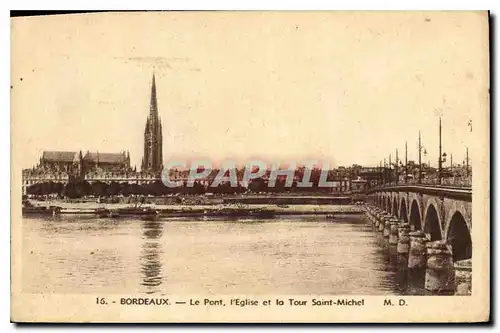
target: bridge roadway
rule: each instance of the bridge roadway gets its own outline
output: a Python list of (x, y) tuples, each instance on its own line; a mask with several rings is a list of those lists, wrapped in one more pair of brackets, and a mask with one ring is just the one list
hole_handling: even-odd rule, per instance
[(451, 246), (455, 261), (472, 258), (472, 243), (471, 239), (472, 221), (472, 188), (435, 185), (401, 184), (399, 185), (391, 185), (370, 189), (367, 194), (366, 201), (409, 223), (412, 229), (424, 231), (431, 240), (444, 240)]

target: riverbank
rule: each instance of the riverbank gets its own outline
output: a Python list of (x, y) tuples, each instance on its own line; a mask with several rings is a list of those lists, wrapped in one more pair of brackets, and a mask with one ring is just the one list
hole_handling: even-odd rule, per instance
[(348, 205), (358, 201), (364, 201), (364, 196), (359, 194), (350, 194), (346, 193), (340, 194), (309, 193), (305, 194), (293, 193), (276, 193), (246, 194), (222, 194), (186, 195), (150, 196), (128, 196), (88, 197), (72, 199), (68, 198), (60, 199), (51, 199), (50, 197), (28, 198), (32, 201), (53, 201), (69, 203), (94, 203), (98, 202), (102, 203), (119, 204), (145, 204), (168, 205), (209, 205), (232, 204), (248, 204), (252, 205), (259, 204), (284, 205)]
[(42, 212), (24, 210), (24, 213), (43, 213), (52, 214), (51, 208), (57, 207), (57, 212), (53, 214), (93, 214), (103, 216), (110, 212), (110, 216), (137, 216), (151, 214), (158, 214), (162, 217), (217, 216), (242, 216), (271, 217), (275, 215), (349, 215), (364, 214), (360, 205), (293, 205), (253, 204), (249, 205), (237, 204), (195, 205), (168, 205), (146, 204), (120, 204), (85, 202), (72, 203), (61, 201), (36, 201), (30, 200), (31, 204), (35, 207), (43, 207), (47, 208)]

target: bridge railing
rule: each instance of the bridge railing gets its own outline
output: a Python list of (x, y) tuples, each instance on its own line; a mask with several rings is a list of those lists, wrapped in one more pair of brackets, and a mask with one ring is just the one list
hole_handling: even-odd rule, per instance
[(444, 178), (440, 180), (438, 179), (422, 179), (421, 183), (417, 181), (419, 180), (413, 180), (413, 184), (432, 185), (438, 186), (441, 185), (457, 187), (471, 187), (471, 179), (461, 178)]
[(442, 185), (448, 185), (460, 187), (466, 187), (471, 188), (472, 184), (472, 179), (466, 179), (450, 178), (446, 178), (442, 180)]
[(425, 185), (439, 187), (453, 187), (466, 189), (470, 189), (472, 184), (471, 178), (465, 179), (467, 178), (443, 178), (440, 183), (440, 179), (422, 179), (421, 181), (415, 180), (400, 181), (396, 183), (395, 181), (386, 183), (374, 188), (382, 187), (380, 188), (388, 187), (410, 185)]

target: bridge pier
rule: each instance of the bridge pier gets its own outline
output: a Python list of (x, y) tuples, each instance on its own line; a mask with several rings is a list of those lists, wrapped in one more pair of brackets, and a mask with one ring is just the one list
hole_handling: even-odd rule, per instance
[[(461, 215), (454, 214), (452, 226), (448, 230), (450, 237), (446, 240), (431, 241), (429, 236), (422, 230), (410, 231), (410, 223), (405, 223), (403, 218), (397, 219), (391, 214), (379, 207), (365, 205), (365, 211), (368, 218), (377, 231), (382, 232), (390, 245), (398, 245), (389, 249), (390, 253), (394, 252), (398, 257), (398, 274), (407, 274), (407, 283), (418, 288), (423, 288), (435, 293), (454, 293), (460, 295), (471, 295), (471, 260), (456, 261), (455, 258), (461, 258), (471, 251), (470, 235), (464, 232), (466, 228), (466, 224)], [(463, 249), (460, 251), (453, 251), (451, 245), (455, 244)], [(466, 235), (461, 238), (456, 235)]]
[(399, 226), (398, 231), (398, 235), (397, 252), (400, 254), (408, 254), (409, 252), (410, 244), (409, 229), (409, 225), (407, 224), (403, 224)]
[(471, 258), (466, 260), (458, 261), (454, 263), (455, 274), (456, 294), (459, 295), (471, 295), (472, 289), (472, 262)]
[(444, 241), (437, 241), (426, 243), (428, 255), (425, 282), (425, 289), (432, 291), (447, 292), (455, 290), (455, 272), (453, 263), (452, 254), (447, 245)]
[[(431, 241), (444, 240), (451, 248), (454, 262), (472, 258), (472, 243), (471, 239), (472, 217), (472, 188), (416, 184), (399, 184), (370, 189), (367, 194), (371, 202), (388, 215), (396, 216), (400, 220), (409, 224), (411, 231), (422, 230)], [(384, 231), (378, 224), (383, 223), (385, 228), (385, 221), (379, 222), (375, 218), (375, 224), (378, 229)]]
[(375, 216), (375, 227), (378, 229), (381, 220), (383, 215), (382, 216), (382, 212), (377, 212)]
[(384, 238), (389, 238), (390, 236), (390, 232), (391, 226), (394, 222), (394, 217), (393, 219), (392, 217), (387, 220), (386, 220), (384, 224), (383, 235)]
[(410, 244), (408, 264), (408, 268), (412, 269), (417, 268), (425, 268), (426, 264), (426, 255), (427, 253), (426, 248), (426, 244), (428, 241), (425, 234), (421, 231), (414, 231), (409, 233), (410, 239)]
[(379, 226), (378, 227), (378, 231), (383, 233), (385, 228), (386, 222), (387, 224), (390, 219), (390, 216), (388, 215), (384, 215), (380, 220)]
[(398, 222), (394, 222), (396, 223), (391, 223), (389, 238), (389, 244), (392, 245), (397, 245), (398, 243)]

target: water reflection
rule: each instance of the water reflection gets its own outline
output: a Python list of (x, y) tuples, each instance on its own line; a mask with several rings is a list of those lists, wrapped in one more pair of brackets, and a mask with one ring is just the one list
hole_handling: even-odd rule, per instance
[(160, 240), (163, 233), (163, 222), (153, 221), (150, 222), (142, 222), (141, 226), (143, 242), (140, 257), (140, 264), (142, 275), (141, 285), (146, 287), (145, 292), (149, 294), (160, 292), (160, 287), (163, 282), (161, 258), (163, 251)]
[(68, 215), (64, 216), (58, 215), (55, 216), (41, 217), (45, 223), (41, 224), (41, 230), (50, 235), (59, 234), (84, 234), (86, 235), (93, 232), (105, 233), (117, 228), (120, 222), (119, 219), (100, 218), (96, 219), (93, 215), (82, 215), (77, 214), (73, 215)]
[(408, 260), (406, 255), (396, 253), (395, 260), (396, 260), (395, 269), (395, 287), (397, 292), (401, 294), (407, 294), (408, 292), (407, 287), (408, 289), (408, 271), (407, 266)]
[(371, 222), (353, 218), (328, 220), (318, 217), (286, 217), (270, 220), (239, 220), (209, 219), (203, 222), (196, 219), (181, 218), (164, 221), (144, 221), (136, 219), (99, 219), (83, 216), (66, 216), (62, 218), (23, 218), (23, 288), (32, 292), (44, 292), (49, 289), (59, 293), (71, 292), (78, 288), (81, 293), (117, 293), (132, 292), (162, 295), (181, 290), (187, 293), (264, 294), (328, 294), (335, 295), (358, 294), (372, 295), (387, 294), (418, 295), (427, 294), (424, 287), (425, 272), (409, 272), (405, 256), (398, 255), (395, 246), (390, 246), (381, 233), (375, 230)]

